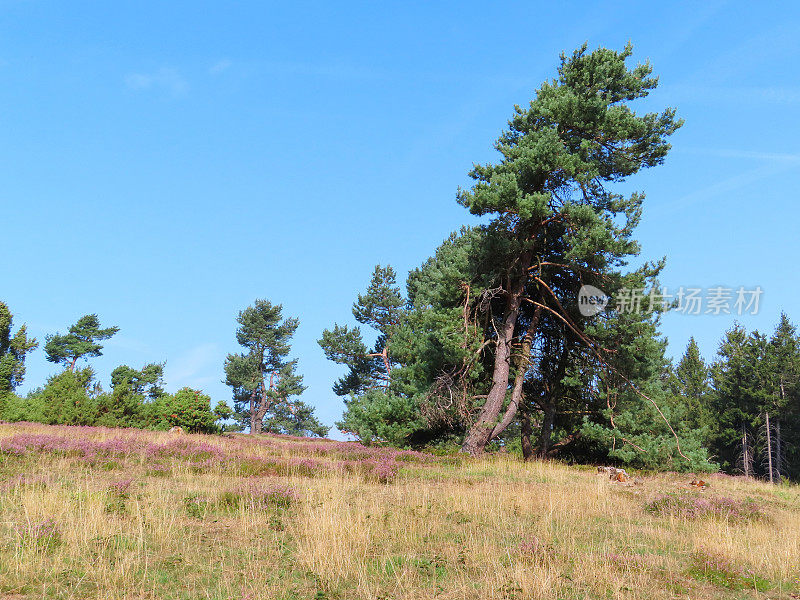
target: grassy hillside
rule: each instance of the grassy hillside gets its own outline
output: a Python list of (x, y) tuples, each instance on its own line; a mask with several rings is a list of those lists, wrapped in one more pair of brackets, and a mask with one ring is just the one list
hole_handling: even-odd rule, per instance
[(550, 463), (525, 464), (500, 456), (478, 460), (367, 448), (356, 444), (282, 437), (202, 436), (108, 429), (17, 424), (0, 426), (0, 598), (213, 598), (222, 600), (313, 598), (403, 599), (536, 598), (789, 598), (800, 591), (800, 487), (776, 487), (732, 477), (712, 476), (706, 490), (688, 486), (691, 476), (664, 475), (635, 477), (632, 483), (615, 483), (591, 470)]

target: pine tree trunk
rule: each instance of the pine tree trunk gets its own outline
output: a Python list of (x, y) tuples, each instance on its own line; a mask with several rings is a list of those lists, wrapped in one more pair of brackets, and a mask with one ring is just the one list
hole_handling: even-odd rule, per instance
[(262, 382), (262, 390), (261, 397), (258, 408), (255, 412), (255, 429), (257, 434), (261, 434), (263, 430), (263, 421), (272, 404), (270, 393), (274, 391), (275, 387), (275, 373), (270, 373), (269, 394)]
[(255, 425), (257, 434), (261, 434), (263, 430), (263, 421), (269, 408), (271, 404), (266, 394), (264, 394), (259, 405), (259, 407), (256, 413)]
[(548, 402), (542, 406), (544, 412), (544, 416), (541, 430), (536, 452), (538, 458), (546, 458), (552, 442), (552, 433), (556, 412), (556, 405), (552, 402)]
[(255, 390), (251, 393), (250, 400), (250, 410), (249, 408), (250, 416), (250, 434), (254, 434), (257, 433), (256, 428), (256, 411), (255, 402), (256, 392)]
[[(780, 417), (775, 419), (776, 433), (776, 464), (775, 466), (779, 484), (781, 480), (781, 471), (783, 458), (782, 455), (782, 444), (780, 424)], [(781, 376), (780, 385), (781, 403), (781, 407), (784, 411), (786, 406), (785, 399), (785, 390), (783, 376)]]
[(521, 433), (521, 443), (523, 458), (526, 462), (533, 458), (534, 454), (533, 448), (531, 443), (532, 427), (529, 402), (523, 401), (520, 407)]
[(465, 436), (461, 451), (474, 455), (482, 454), (490, 438), (498, 417), (504, 404), (508, 389), (511, 363), (511, 347), (527, 278), (527, 272), (531, 258), (530, 253), (525, 253), (521, 261), (522, 274), (507, 286), (505, 307), (502, 324), (498, 331), (491, 388), (477, 419)]
[(767, 411), (765, 414), (766, 425), (767, 441), (767, 455), (768, 461), (769, 481), (771, 484), (774, 483), (773, 478), (773, 468), (772, 451), (772, 447), (771, 440), (772, 436), (770, 424), (769, 414)]

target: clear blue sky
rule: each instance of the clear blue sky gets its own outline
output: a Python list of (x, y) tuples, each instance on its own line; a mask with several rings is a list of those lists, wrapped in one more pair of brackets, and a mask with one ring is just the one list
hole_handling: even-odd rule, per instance
[[(673, 139), (674, 151), (665, 165), (635, 177), (630, 186), (648, 193), (639, 234), (646, 257), (669, 256), (663, 283), (668, 286), (761, 285), (764, 290), (760, 315), (741, 319), (749, 329), (772, 330), (782, 309), (799, 321), (797, 180), (800, 172), (800, 10), (792, 3), (508, 3), (389, 3), (143, 2), (50, 2), (0, 1), (0, 297), (39, 340), (91, 312), (122, 329), (93, 364), (105, 386), (113, 366), (166, 360), (167, 389), (198, 386), (218, 400), (231, 397), (221, 381), (224, 356), (233, 350), (236, 313), (260, 296), (284, 304), (287, 313), (301, 318), (294, 349), (309, 388), (304, 397), (329, 425), (341, 414), (342, 405), (329, 388), (342, 370), (326, 361), (316, 342), (323, 328), (351, 320), (350, 306), (377, 263), (392, 263), (402, 276), (425, 259), (448, 233), (471, 220), (454, 198), (472, 163), (493, 160), (492, 144), (516, 103), (526, 103), (543, 79), (553, 76), (559, 54), (583, 43), (620, 48), (631, 39), (638, 59), (650, 58), (662, 83), (648, 107), (676, 106), (687, 124)], [(679, 355), (692, 334), (710, 359), (733, 316), (672, 316), (663, 322), (672, 355)], [(39, 348), (29, 359), (24, 393), (58, 370)]]

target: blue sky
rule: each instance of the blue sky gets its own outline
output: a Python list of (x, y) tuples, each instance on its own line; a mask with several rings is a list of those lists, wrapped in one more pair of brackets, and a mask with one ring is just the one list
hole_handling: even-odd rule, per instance
[[(687, 123), (673, 138), (674, 149), (666, 164), (637, 176), (628, 187), (648, 193), (639, 235), (646, 258), (669, 257), (663, 283), (668, 286), (760, 285), (764, 290), (760, 314), (740, 318), (745, 327), (771, 331), (781, 311), (800, 321), (795, 264), (800, 251), (796, 184), (800, 173), (800, 10), (791, 3), (716, 2), (675, 4), (630, 2), (506, 3), (368, 3), (54, 2), (0, 1), (0, 223), (4, 250), (0, 254), (0, 297), (39, 340), (93, 311), (122, 330), (92, 363), (106, 387), (112, 367), (166, 360), (167, 389), (198, 386), (220, 400), (231, 396), (221, 381), (224, 356), (235, 350), (236, 313), (260, 296), (284, 304), (286, 313), (302, 319), (293, 347), (308, 386), (305, 398), (329, 425), (341, 414), (342, 404), (329, 387), (342, 370), (326, 361), (316, 342), (323, 328), (350, 321), (350, 306), (377, 263), (390, 263), (403, 275), (423, 261), (449, 232), (472, 220), (453, 198), (473, 163), (494, 160), (492, 145), (516, 103), (527, 103), (540, 83), (554, 74), (559, 53), (587, 43), (619, 48), (631, 39), (637, 60), (651, 59), (662, 84), (641, 109), (675, 106)], [(679, 355), (692, 334), (708, 359), (735, 317), (670, 315), (663, 322), (672, 355)], [(39, 348), (29, 359), (24, 393), (57, 371)]]

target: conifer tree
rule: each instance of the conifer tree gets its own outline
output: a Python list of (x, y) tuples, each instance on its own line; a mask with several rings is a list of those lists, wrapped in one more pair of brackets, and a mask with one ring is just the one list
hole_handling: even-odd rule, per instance
[(690, 337), (685, 351), (674, 371), (675, 377), (672, 391), (681, 398), (686, 408), (686, 418), (690, 426), (695, 429), (699, 429), (709, 426), (710, 417), (708, 406), (708, 394), (710, 390), (709, 379), (710, 373), (708, 367), (700, 354), (699, 348), (694, 337)]
[(38, 346), (37, 339), (28, 337), (26, 325), (22, 325), (16, 332), (12, 332), (13, 316), (5, 302), (0, 302), (0, 395), (7, 392), (11, 392), (24, 381), (25, 369), (25, 361), (26, 355)]
[(114, 326), (106, 328), (101, 328), (98, 316), (94, 314), (82, 316), (74, 325), (69, 328), (68, 333), (62, 335), (58, 333), (46, 337), (45, 351), (49, 362), (66, 364), (69, 370), (73, 371), (77, 362), (80, 358), (97, 357), (101, 356), (103, 347), (99, 342), (110, 338), (119, 331), (119, 327)]
[(114, 389), (121, 385), (127, 385), (131, 392), (137, 395), (146, 396), (153, 400), (161, 397), (164, 393), (164, 363), (151, 363), (145, 365), (140, 371), (126, 365), (121, 365), (115, 368), (111, 373), (111, 386)]
[(766, 348), (766, 358), (770, 374), (769, 391), (764, 414), (772, 414), (771, 426), (767, 428), (766, 433), (770, 442), (772, 472), (775, 481), (780, 482), (783, 476), (791, 475), (795, 476), (800, 475), (800, 466), (796, 460), (791, 461), (787, 460), (793, 453), (793, 448), (787, 448), (786, 439), (797, 439), (800, 422), (800, 341), (797, 336), (796, 328), (792, 325), (786, 314), (782, 313), (777, 327)]
[[(352, 308), (352, 314), (356, 321), (371, 328), (377, 337), (374, 345), (368, 347), (359, 326), (352, 327), (335, 324), (333, 328), (324, 330), (318, 342), (328, 359), (347, 367), (347, 373), (334, 384), (333, 389), (336, 394), (344, 398), (346, 408), (341, 421), (336, 424), (342, 431), (356, 435), (366, 443), (376, 440), (388, 440), (401, 445), (414, 418), (413, 409), (404, 398), (397, 396), (392, 389), (393, 370), (397, 365), (391, 349), (393, 337), (397, 330), (403, 317), (406, 302), (396, 282), (396, 274), (391, 266), (384, 267), (377, 265), (364, 295), (359, 294)], [(402, 432), (395, 429), (393, 425), (400, 425)]]
[(758, 365), (761, 358), (757, 344), (741, 325), (737, 324), (726, 333), (717, 353), (717, 358), (711, 368), (713, 387), (711, 406), (715, 418), (712, 423), (710, 439), (712, 450), (726, 471), (735, 471), (745, 456), (746, 474), (752, 461), (749, 455), (753, 436), (759, 425), (759, 416), (760, 411)]
[[(296, 374), (297, 360), (288, 359), (291, 349), (290, 342), (299, 324), (298, 318), (282, 318), (282, 306), (259, 299), (252, 305), (239, 313), (237, 320), (239, 326), (236, 333), (237, 341), (246, 350), (240, 354), (228, 354), (224, 367), (226, 378), (225, 383), (232, 387), (236, 414), (242, 428), (249, 427), (250, 433), (257, 434), (264, 432), (284, 433), (288, 430), (315, 435), (325, 435), (328, 431), (313, 415), (313, 410), (297, 398), (305, 389), (302, 375)], [(285, 422), (292, 422), (291, 428)]]
[(661, 164), (670, 147), (666, 140), (681, 124), (673, 110), (637, 115), (629, 106), (632, 101), (646, 97), (658, 84), (648, 63), (628, 69), (626, 62), (633, 52), (630, 45), (620, 52), (602, 48), (588, 53), (586, 44), (569, 56), (562, 56), (557, 78), (542, 85), (528, 108), (517, 107), (507, 131), (501, 135), (495, 146), (503, 158), (498, 164), (477, 165), (470, 174), (477, 181), (471, 189), (459, 191), (459, 202), (476, 215), (492, 215), (491, 232), (505, 240), (504, 264), (498, 274), (497, 299), (501, 306), (494, 319), (492, 385), (464, 440), (463, 451), (479, 454), (497, 431), (498, 419), (505, 408), (512, 365), (512, 345), (523, 328), (518, 326), (527, 301), (553, 312), (561, 312), (552, 286), (562, 277), (575, 282), (601, 284), (602, 274), (619, 266), (624, 258), (639, 252), (631, 233), (639, 218), (643, 196), (636, 193), (626, 197), (611, 191), (607, 185), (624, 180), (641, 169)]

